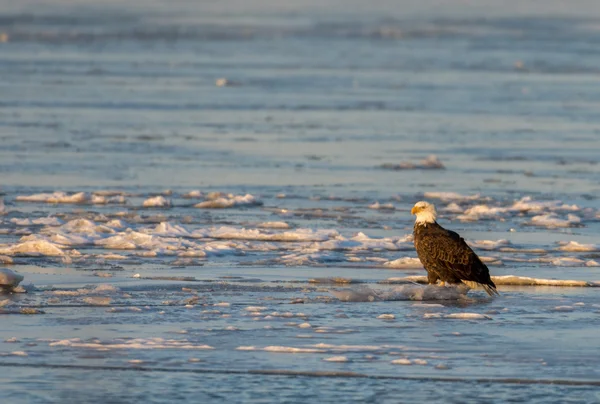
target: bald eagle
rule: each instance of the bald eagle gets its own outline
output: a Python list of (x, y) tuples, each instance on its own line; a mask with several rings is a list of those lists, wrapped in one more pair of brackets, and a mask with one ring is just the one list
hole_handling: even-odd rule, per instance
[(420, 201), (415, 204), (411, 211), (416, 217), (414, 228), (414, 243), (419, 259), (427, 271), (429, 284), (436, 284), (439, 279), (443, 283), (454, 284), (461, 284), (465, 281), (474, 282), (482, 286), (489, 296), (498, 295), (495, 285), (491, 279), (488, 268), (479, 258), (476, 254), (457, 233), (443, 228), (436, 221), (437, 214), (434, 205), (424, 201)]

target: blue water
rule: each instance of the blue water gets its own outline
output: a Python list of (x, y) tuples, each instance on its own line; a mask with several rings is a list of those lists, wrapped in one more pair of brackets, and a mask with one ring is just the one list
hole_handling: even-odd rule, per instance
[[(421, 268), (393, 268), (385, 263), (416, 255), (409, 243), (391, 239), (412, 233), (411, 206), (423, 198), (437, 204), (441, 224), (459, 232), (467, 241), (507, 239), (509, 248), (475, 249), (492, 260), (491, 274), (598, 282), (600, 254), (600, 132), (600, 6), (594, 1), (419, 1), (220, 2), (156, 1), (27, 1), (0, 1), (0, 220), (0, 254), (13, 262), (2, 267), (24, 274), (27, 294), (1, 294), (0, 331), (0, 399), (11, 403), (173, 401), (305, 402), (314, 400), (356, 402), (598, 402), (598, 314), (600, 303), (596, 287), (543, 287), (500, 285), (501, 298), (490, 300), (479, 290), (458, 301), (416, 302), (407, 297), (371, 302), (340, 302), (331, 290), (393, 290), (385, 279), (425, 274)], [(338, 236), (296, 241), (217, 233), (225, 227), (260, 231), (260, 223), (284, 221), (291, 231), (335, 231)], [(19, 197), (56, 191), (93, 193), (111, 190), (125, 197), (121, 204), (23, 202)], [(193, 190), (255, 196), (263, 203), (216, 210), (192, 207), (203, 200), (184, 195)], [(65, 223), (83, 218), (100, 227), (121, 219), (125, 226), (85, 233), (30, 221), (49, 218)], [(152, 236), (153, 243), (126, 248), (101, 245), (108, 233), (127, 238), (134, 232)], [(57, 243), (61, 255), (13, 250), (28, 237)], [(481, 205), (509, 210), (471, 220), (460, 219), (468, 209)], [(213, 349), (147, 346), (155, 338), (208, 346)], [(395, 243), (393, 247), (375, 247), (350, 241), (358, 233)], [(158, 234), (160, 222), (207, 234)], [(569, 222), (563, 228), (531, 224), (538, 214)], [(167, 207), (142, 207), (143, 201), (160, 193), (172, 203)], [(510, 210), (523, 196), (546, 206), (536, 209)], [(435, 154), (445, 169), (419, 168), (420, 161)], [(591, 245), (586, 251), (562, 251), (559, 246), (570, 241)], [(58, 234), (91, 239), (69, 245), (56, 242)], [(464, 320), (444, 316), (471, 312), (491, 318)], [(426, 192), (456, 192), (464, 198), (424, 197)], [(143, 347), (114, 347), (133, 339), (141, 340)], [(394, 210), (372, 210), (372, 203), (393, 204)], [(42, 310), (42, 315), (22, 315), (23, 309)], [(410, 366), (391, 363), (398, 358), (411, 360)], [(93, 288), (108, 284), (118, 289), (99, 291)], [(394, 314), (394, 320), (377, 319), (381, 314)], [(323, 360), (343, 355), (344, 362)], [(289, 353), (290, 348), (318, 351)]]

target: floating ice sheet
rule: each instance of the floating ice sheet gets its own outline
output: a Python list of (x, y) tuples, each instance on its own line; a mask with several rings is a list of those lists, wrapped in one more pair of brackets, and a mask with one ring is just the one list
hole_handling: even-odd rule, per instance
[(341, 301), (350, 302), (398, 301), (407, 300), (415, 300), (419, 301), (432, 300), (458, 300), (466, 297), (469, 288), (465, 286), (453, 286), (443, 287), (432, 285), (404, 285), (385, 290), (377, 290), (364, 286), (351, 289), (335, 290), (330, 290), (330, 292)]

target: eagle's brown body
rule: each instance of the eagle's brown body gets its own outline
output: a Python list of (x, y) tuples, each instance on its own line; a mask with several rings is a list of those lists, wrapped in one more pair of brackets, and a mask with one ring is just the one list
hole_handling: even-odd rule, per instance
[(428, 283), (435, 284), (438, 280), (451, 284), (459, 284), (463, 281), (475, 282), (481, 285), (490, 296), (498, 293), (495, 285), (491, 279), (488, 268), (475, 253), (457, 233), (443, 228), (436, 221), (428, 223), (415, 223), (414, 230), (414, 244), (419, 258), (428, 273)]

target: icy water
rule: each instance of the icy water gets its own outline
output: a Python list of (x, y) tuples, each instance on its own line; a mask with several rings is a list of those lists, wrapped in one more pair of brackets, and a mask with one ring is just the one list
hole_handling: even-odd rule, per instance
[[(177, 400), (216, 402), (600, 402), (600, 199), (600, 7), (594, 1), (500, 2), (485, 1), (345, 2), (333, 0), (314, 2), (108, 2), (27, 0), (0, 4), (0, 269), (19, 272), (25, 292), (0, 294), (0, 399), (9, 403), (170, 402)], [(436, 204), (441, 225), (459, 232), (487, 263), (502, 295), (492, 299), (482, 291), (423, 286), (424, 274), (413, 248), (411, 206), (421, 199)]]

